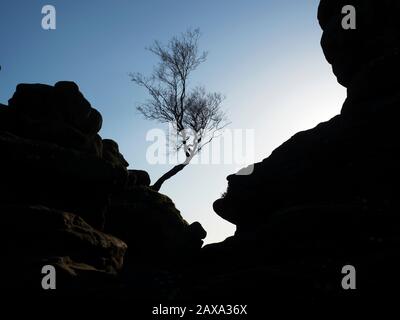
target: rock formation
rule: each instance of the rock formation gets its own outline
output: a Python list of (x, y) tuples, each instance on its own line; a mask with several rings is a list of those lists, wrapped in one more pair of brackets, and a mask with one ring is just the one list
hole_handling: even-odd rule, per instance
[[(400, 267), (400, 224), (397, 186), (399, 173), (399, 143), (397, 131), (400, 97), (398, 84), (400, 28), (398, 19), (400, 4), (393, 0), (321, 0), (318, 17), (323, 30), (322, 45), (325, 55), (340, 83), (348, 89), (348, 96), (339, 115), (311, 129), (297, 134), (279, 147), (267, 158), (255, 165), (252, 175), (229, 175), (226, 195), (214, 203), (215, 212), (238, 227), (235, 235), (222, 242), (201, 247), (206, 233), (198, 222), (188, 225), (170, 199), (150, 188), (150, 177), (145, 171), (129, 169), (117, 143), (98, 136), (103, 119), (72, 82), (59, 82), (55, 86), (20, 84), (7, 106), (0, 105), (0, 186), (1, 240), (5, 248), (5, 261), (15, 261), (13, 281), (5, 282), (8, 287), (37, 290), (41, 280), (40, 267), (44, 264), (55, 265), (61, 278), (62, 295), (106, 298), (132, 302), (136, 300), (223, 303), (252, 303), (252, 313), (258, 306), (263, 313), (268, 305), (301, 303), (305, 305), (363, 303), (390, 296), (400, 281), (398, 271)], [(357, 269), (357, 291), (349, 292), (341, 288), (342, 267), (350, 264)], [(341, 27), (342, 7), (349, 4), (357, 7), (357, 30), (345, 30)]]
[[(7, 107), (0, 104), (0, 148), (2, 152), (0, 159), (0, 186), (1, 240), (5, 248), (4, 261), (14, 261), (13, 276), (3, 284), (11, 290), (41, 290), (41, 267), (49, 263), (57, 268), (59, 294), (87, 295), (94, 290), (105, 296), (113, 295), (122, 286), (137, 277), (137, 270), (162, 270), (166, 272), (171, 268), (175, 269), (186, 260), (199, 253), (205, 233), (199, 224), (188, 225), (169, 198), (151, 190), (149, 175), (143, 170), (128, 170), (128, 165), (115, 141), (101, 138), (99, 133), (102, 123), (102, 116), (84, 97), (75, 83), (62, 81), (53, 86), (38, 84), (19, 84)], [(148, 284), (155, 275), (150, 271), (141, 277), (148, 279)], [(123, 260), (129, 256), (129, 263)]]
[[(400, 279), (395, 270), (399, 267), (400, 255), (396, 250), (400, 235), (400, 223), (397, 187), (397, 177), (399, 173), (399, 143), (397, 131), (399, 96), (398, 76), (400, 27), (398, 17), (400, 7), (397, 1), (348, 1), (322, 0), (318, 14), (323, 33), (321, 44), (339, 82), (348, 88), (348, 96), (339, 115), (311, 129), (297, 134), (275, 150), (269, 157), (256, 164), (251, 175), (229, 175), (227, 195), (213, 203), (216, 213), (237, 226), (236, 235), (222, 243), (203, 248), (204, 260), (213, 259), (216, 265), (211, 270), (216, 277), (226, 273), (227, 269), (236, 274), (223, 283), (227, 287), (209, 291), (218, 295), (224, 292), (235, 292), (231, 297), (258, 290), (265, 283), (268, 297), (273, 296), (280, 302), (291, 297), (295, 299), (345, 299), (346, 295), (341, 286), (341, 268), (347, 264), (355, 265), (360, 271), (358, 298), (379, 297), (382, 292), (389, 294), (391, 285)], [(343, 30), (342, 25), (342, 7), (350, 3), (357, 9), (357, 30)]]

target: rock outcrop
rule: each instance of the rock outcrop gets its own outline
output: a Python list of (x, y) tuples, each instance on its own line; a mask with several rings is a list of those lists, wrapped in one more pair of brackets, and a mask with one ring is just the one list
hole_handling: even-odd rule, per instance
[(200, 225), (200, 232), (196, 227), (198, 228), (198, 224), (189, 225), (181, 216), (179, 211), (175, 207), (171, 199), (145, 186), (136, 185), (138, 186), (132, 186), (123, 192), (112, 196), (107, 218), (106, 231), (126, 241), (129, 245), (129, 249), (127, 260), (129, 263), (140, 264), (150, 263), (159, 266), (171, 266), (177, 263), (180, 265), (186, 263), (192, 254), (198, 253), (203, 243), (201, 239), (205, 239), (206, 234)]
[[(237, 226), (236, 234), (222, 243), (205, 246), (202, 261), (213, 260), (215, 265), (208, 271), (216, 278), (207, 277), (207, 288), (216, 286), (214, 290), (199, 290), (200, 295), (212, 292), (217, 296), (227, 293), (231, 297), (248, 297), (250, 291), (257, 300), (257, 289), (264, 288), (264, 296), (279, 301), (301, 301), (313, 299), (320, 301), (377, 298), (393, 293), (392, 285), (400, 280), (397, 274), (400, 258), (397, 248), (400, 240), (400, 224), (397, 181), (399, 173), (399, 143), (397, 131), (400, 99), (398, 83), (399, 60), (398, 41), (400, 33), (398, 16), (400, 7), (396, 1), (347, 1), (323, 0), (320, 5), (319, 18), (323, 30), (322, 47), (340, 83), (348, 88), (348, 96), (339, 115), (311, 129), (297, 134), (274, 151), (267, 159), (255, 164), (252, 175), (229, 175), (226, 195), (213, 203), (216, 213)], [(341, 268), (346, 264), (354, 265), (359, 272), (359, 291), (353, 295), (346, 294), (341, 287)], [(351, 4), (357, 9), (357, 30), (343, 30), (342, 25), (342, 7)], [(229, 277), (222, 283), (215, 280), (229, 273)]]
[[(51, 209), (41, 206), (20, 205), (16, 206), (9, 206), (0, 206), (0, 211), (2, 215), (2, 231), (0, 237), (5, 250), (3, 254), (4, 261), (12, 261), (14, 267), (12, 271), (17, 276), (8, 278), (10, 288), (34, 288), (40, 286), (39, 276), (40, 270), (44, 265), (53, 264), (62, 269), (69, 274), (65, 281), (58, 281), (59, 288), (68, 287), (75, 283), (69, 279), (78, 275), (82, 270), (92, 270), (99, 274), (111, 276), (122, 270), (124, 257), (127, 246), (123, 241), (94, 229), (81, 218), (71, 213)], [(39, 270), (37, 275), (33, 277), (32, 270)], [(3, 281), (3, 285), (8, 283)]]
[[(169, 198), (150, 189), (150, 178), (146, 171), (138, 170), (128, 170), (128, 164), (115, 141), (101, 138), (99, 133), (102, 123), (102, 116), (84, 97), (75, 83), (62, 81), (53, 86), (40, 84), (19, 84), (8, 105), (0, 105), (0, 148), (2, 152), (0, 159), (0, 185), (1, 241), (3, 245), (5, 261), (13, 261), (14, 265), (10, 278), (3, 283), (8, 289), (41, 291), (41, 268), (48, 263), (56, 268), (58, 279), (58, 295), (93, 297), (93, 292), (104, 298), (112, 296), (123, 298), (132, 295), (137, 286), (134, 282), (140, 277), (143, 281), (142, 292), (152, 283), (156, 273), (164, 275), (180, 266), (199, 253), (205, 233), (199, 224), (188, 225)], [(139, 270), (150, 270), (138, 275)]]
[[(394, 79), (397, 69), (391, 54), (395, 54), (396, 46), (380, 36), (387, 28), (397, 30), (397, 20), (390, 19), (398, 5), (391, 1), (385, 1), (391, 5), (374, 13), (370, 8), (376, 1), (353, 1), (360, 21), (386, 20), (381, 29), (375, 26), (373, 31), (369, 23), (364, 22), (357, 31), (345, 30), (341, 27), (341, 8), (352, 1), (321, 1), (319, 16), (321, 24), (324, 30), (322, 44), (325, 52), (340, 82), (347, 84), (349, 95), (343, 106), (341, 114), (313, 129), (298, 133), (278, 148), (267, 158), (254, 166), (254, 173), (248, 176), (232, 175), (228, 177), (228, 190), (224, 198), (217, 200), (214, 204), (215, 211), (224, 218), (236, 224), (239, 229), (254, 225), (258, 222), (267, 222), (274, 213), (290, 207), (314, 204), (343, 204), (376, 207), (383, 211), (393, 211), (397, 202), (393, 187), (396, 183), (395, 174), (398, 170), (398, 160), (397, 151), (399, 144), (396, 133), (398, 93), (394, 91), (381, 91), (374, 84), (378, 83), (381, 88), (394, 88), (398, 82)], [(370, 42), (374, 42), (374, 55), (367, 49)], [(347, 58), (356, 61), (352, 64), (354, 70), (348, 67)], [(373, 99), (369, 86), (377, 91)], [(352, 37), (347, 43), (345, 39), (348, 34)], [(383, 76), (377, 78), (378, 72)], [(384, 13), (390, 16), (385, 19)]]
[(74, 82), (57, 82), (54, 87), (52, 86), (40, 84), (21, 84), (17, 86), (15, 94), (9, 101), (9, 108), (5, 112), (9, 114), (4, 129), (21, 137), (56, 143), (57, 145), (71, 148), (102, 157), (102, 141), (98, 134), (102, 125), (102, 118), (100, 114), (96, 109), (92, 108), (90, 104), (83, 96), (78, 87)]
[(0, 134), (0, 145), (3, 155), (0, 160), (0, 170), (2, 178), (0, 185), (0, 201), (4, 204), (39, 204), (76, 213), (80, 215), (93, 226), (102, 229), (104, 224), (104, 217), (111, 193), (122, 189), (127, 179), (127, 173), (119, 167), (115, 167), (98, 157), (89, 153), (83, 153), (78, 150), (62, 147), (56, 144), (41, 141), (22, 138), (7, 132)]
[[(55, 85), (19, 85), (8, 106), (0, 105), (0, 212), (5, 261), (15, 261), (12, 277), (4, 282), (8, 288), (40, 290), (41, 266), (51, 263), (56, 269), (63, 289), (71, 296), (96, 297), (130, 302), (135, 300), (226, 303), (251, 304), (253, 315), (258, 306), (264, 315), (266, 304), (290, 307), (294, 304), (311, 305), (333, 303), (336, 307), (348, 303), (367, 302), (389, 297), (400, 283), (400, 252), (400, 222), (397, 185), (399, 173), (399, 145), (397, 126), (399, 116), (400, 92), (398, 84), (400, 27), (398, 18), (400, 6), (395, 0), (321, 0), (318, 17), (323, 30), (322, 45), (325, 55), (340, 83), (348, 88), (348, 96), (339, 115), (311, 129), (297, 134), (275, 150), (269, 157), (255, 165), (252, 175), (229, 175), (226, 195), (214, 203), (215, 212), (238, 227), (235, 235), (222, 242), (201, 247), (206, 233), (199, 223), (188, 224), (169, 198), (151, 189), (149, 175), (144, 171), (130, 169), (116, 142), (99, 137), (102, 117), (83, 96), (77, 85), (71, 82), (60, 82)], [(342, 7), (349, 4), (357, 7), (357, 30), (344, 30), (341, 25)], [(346, 291), (341, 287), (344, 265), (353, 265), (357, 272), (357, 291)]]

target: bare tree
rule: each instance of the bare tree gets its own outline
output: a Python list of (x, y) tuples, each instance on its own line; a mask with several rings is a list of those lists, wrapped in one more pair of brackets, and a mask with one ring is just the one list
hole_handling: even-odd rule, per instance
[(227, 125), (225, 114), (220, 108), (224, 97), (219, 93), (209, 93), (202, 87), (196, 87), (189, 89), (189, 79), (191, 74), (201, 63), (206, 61), (207, 52), (199, 52), (198, 43), (200, 35), (199, 29), (189, 30), (177, 37), (173, 37), (165, 46), (156, 40), (148, 50), (157, 56), (160, 60), (150, 77), (146, 77), (139, 73), (130, 73), (133, 82), (147, 90), (150, 97), (145, 103), (137, 108), (147, 120), (155, 120), (161, 123), (171, 123), (177, 136), (176, 143), (176, 152), (184, 151), (186, 161), (175, 166), (156, 181), (152, 188), (158, 191), (164, 182), (185, 168), (194, 156), (200, 152), (204, 146), (212, 141), (218, 131)]

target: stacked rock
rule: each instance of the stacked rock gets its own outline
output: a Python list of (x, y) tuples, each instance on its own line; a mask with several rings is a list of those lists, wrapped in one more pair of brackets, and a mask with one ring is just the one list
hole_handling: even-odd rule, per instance
[(2, 243), (5, 243), (5, 261), (14, 261), (14, 276), (9, 284), (13, 288), (33, 289), (40, 287), (41, 274), (40, 268), (47, 263), (57, 267), (61, 281), (59, 285), (66, 288), (95, 277), (102, 278), (117, 274), (122, 269), (124, 256), (127, 246), (123, 241), (100, 231), (104, 224), (104, 216), (108, 206), (109, 198), (112, 193), (123, 189), (127, 180), (127, 163), (122, 161), (115, 163), (108, 161), (110, 154), (119, 159), (123, 159), (118, 150), (106, 151), (107, 159), (103, 158), (103, 142), (98, 134), (102, 124), (102, 118), (99, 112), (91, 106), (74, 82), (58, 82), (53, 86), (38, 84), (19, 84), (8, 106), (0, 105), (0, 146), (2, 153), (0, 160), (0, 211), (2, 215)]
[(63, 81), (57, 83), (53, 86), (38, 84), (19, 84), (14, 95), (9, 101), (9, 105), (10, 111), (15, 118), (13, 128), (9, 128), (11, 132), (16, 134), (21, 137), (54, 143), (60, 146), (74, 149), (101, 157), (102, 155), (102, 140), (98, 134), (102, 125), (102, 118), (100, 114), (96, 109), (92, 108), (90, 104), (84, 97), (75, 83)]
[[(216, 201), (214, 207), (218, 214), (239, 226), (254, 225), (260, 220), (267, 221), (273, 212), (295, 205), (307, 205), (311, 203), (361, 203), (367, 199), (378, 201), (381, 205), (394, 204), (391, 189), (395, 182), (391, 178), (393, 172), (397, 170), (396, 159), (398, 140), (396, 136), (396, 123), (399, 113), (397, 105), (399, 98), (398, 73), (399, 59), (397, 55), (400, 39), (400, 23), (394, 18), (400, 10), (400, 4), (395, 1), (348, 1), (322, 0), (319, 11), (319, 18), (324, 31), (322, 38), (322, 45), (328, 60), (332, 65), (339, 82), (347, 86), (349, 93), (340, 115), (310, 130), (298, 133), (275, 150), (269, 157), (254, 165), (254, 172), (250, 175), (229, 175), (228, 180), (228, 190), (225, 197)], [(351, 4), (355, 6), (359, 23), (356, 30), (346, 30), (342, 28), (342, 7)]]
[[(128, 170), (128, 164), (115, 141), (101, 138), (99, 134), (102, 124), (102, 116), (85, 98), (75, 83), (63, 81), (52, 86), (40, 84), (19, 84), (8, 106), (0, 104), (0, 148), (2, 152), (0, 159), (0, 206), (2, 234), (1, 241), (5, 246), (4, 260), (16, 262), (9, 280), (5, 285), (17, 289), (40, 289), (42, 265), (49, 264), (57, 268), (58, 288), (65, 288), (83, 292), (98, 292), (106, 296), (119, 291), (122, 269), (126, 281), (124, 286), (137, 277), (132, 270), (162, 268), (179, 264), (193, 253), (199, 253), (205, 233), (199, 224), (188, 225), (169, 198), (150, 189), (150, 178), (147, 172), (139, 170)], [(130, 264), (123, 264), (128, 244), (130, 251)], [(148, 287), (154, 274), (146, 274), (150, 278), (144, 280), (144, 287)]]
[(3, 203), (14, 204), (24, 203), (45, 205), (62, 210), (66, 210), (79, 214), (95, 227), (101, 229), (104, 224), (104, 216), (108, 203), (108, 196), (116, 190), (123, 188), (127, 180), (127, 163), (119, 152), (118, 146), (110, 149), (108, 140), (103, 154), (103, 141), (98, 134), (102, 124), (102, 116), (84, 97), (75, 83), (62, 81), (52, 86), (40, 84), (18, 84), (15, 94), (9, 101), (9, 105), (0, 108), (0, 127), (2, 148), (7, 155), (0, 160), (3, 164), (0, 170), (4, 171), (3, 178), (0, 187), (3, 191), (0, 196)]
[[(342, 111), (346, 115), (348, 108), (348, 104), (352, 105), (350, 112), (365, 112), (365, 105), (362, 110), (356, 110), (355, 104), (359, 101), (378, 99), (396, 94), (398, 90), (398, 74), (400, 70), (400, 22), (398, 18), (400, 7), (400, 2), (393, 0), (354, 0), (350, 1), (338, 0), (322, 0), (319, 7), (318, 18), (323, 31), (321, 43), (326, 58), (331, 65), (339, 83), (348, 88), (348, 99)], [(342, 22), (345, 17), (341, 10), (346, 6), (350, 6), (354, 8), (355, 29), (349, 29), (343, 28)]]
[[(287, 302), (287, 292), (296, 292), (300, 282), (303, 289), (294, 294), (297, 298), (304, 297), (331, 295), (345, 299), (335, 272), (350, 261), (364, 271), (362, 295), (377, 298), (376, 292), (391, 292), (389, 286), (391, 282), (400, 283), (396, 270), (399, 266), (400, 256), (395, 248), (400, 240), (400, 223), (397, 188), (399, 171), (399, 151), (398, 126), (400, 95), (399, 77), (400, 69), (399, 49), (400, 45), (400, 5), (399, 1), (355, 0), (351, 1), (331, 0), (322, 0), (319, 10), (319, 19), (323, 29), (322, 46), (327, 59), (331, 64), (339, 82), (348, 88), (348, 95), (340, 115), (309, 130), (298, 133), (279, 147), (267, 159), (255, 164), (252, 175), (228, 175), (228, 189), (224, 197), (215, 201), (214, 206), (216, 213), (237, 226), (236, 235), (222, 243), (206, 247), (203, 251), (207, 259), (214, 262), (213, 270), (220, 278), (228, 271), (238, 273), (218, 294), (230, 293), (233, 289), (231, 283), (240, 292), (260, 292), (256, 284), (265, 281), (264, 289), (270, 286), (270, 295), (264, 291), (264, 296), (273, 297), (281, 290), (283, 301)], [(342, 28), (342, 19), (346, 16), (341, 12), (345, 5), (351, 5), (356, 9), (357, 24), (355, 30)], [(392, 266), (387, 271), (379, 272), (379, 265)], [(387, 282), (381, 282), (382, 272), (386, 275)], [(273, 288), (274, 279), (279, 279), (277, 288)], [(257, 269), (255, 273), (249, 272), (252, 268)]]

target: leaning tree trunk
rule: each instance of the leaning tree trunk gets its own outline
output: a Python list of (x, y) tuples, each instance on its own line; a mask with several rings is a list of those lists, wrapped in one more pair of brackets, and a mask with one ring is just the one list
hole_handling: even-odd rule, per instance
[(175, 166), (170, 170), (162, 176), (156, 181), (154, 185), (151, 186), (151, 190), (152, 189), (156, 191), (159, 191), (163, 183), (167, 180), (175, 175), (179, 172), (184, 169), (187, 164), (188, 163), (184, 163)]

